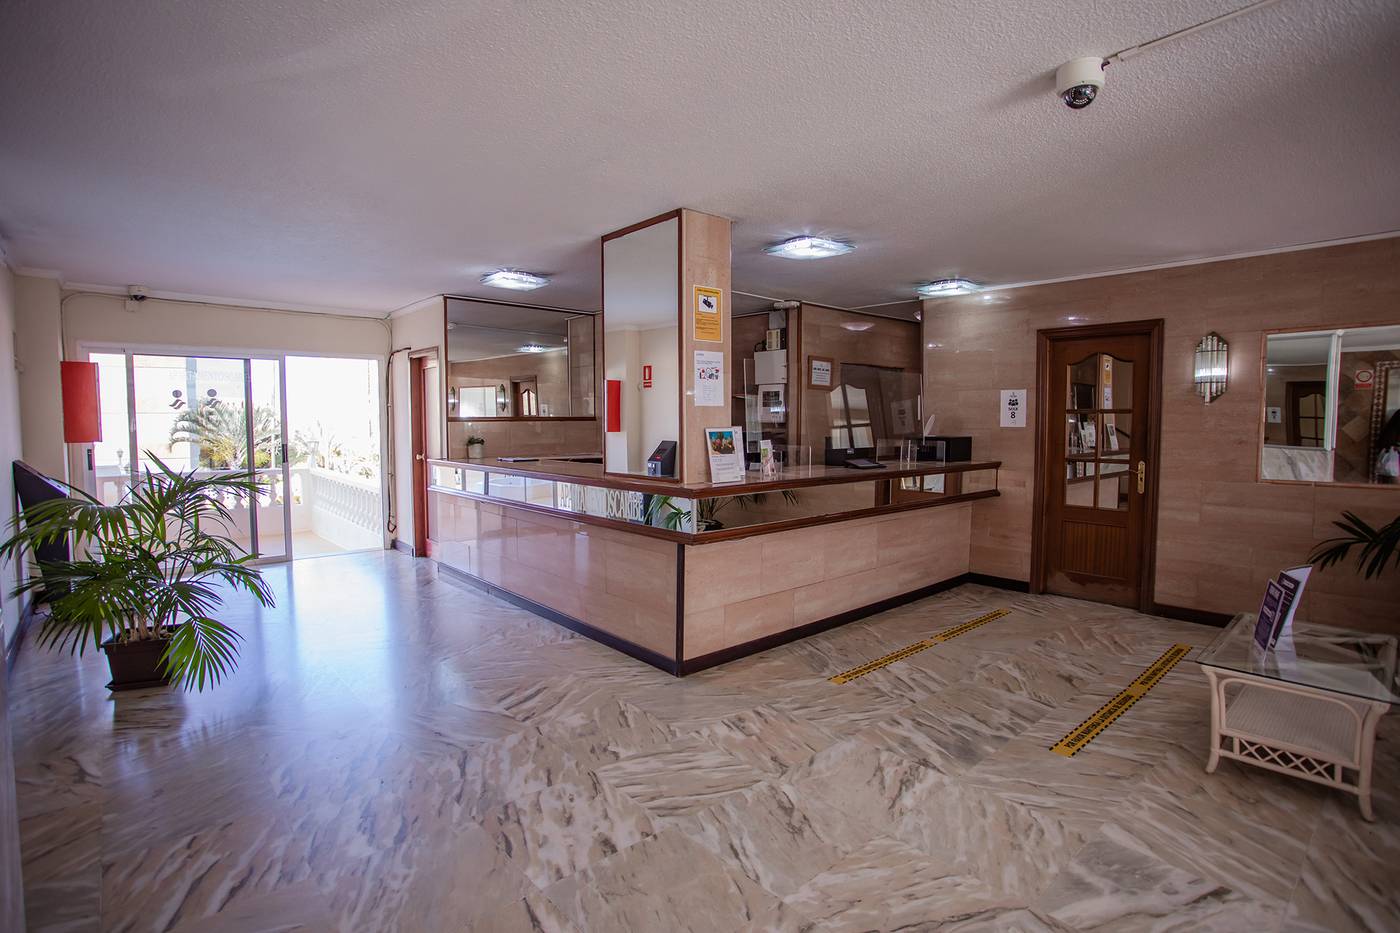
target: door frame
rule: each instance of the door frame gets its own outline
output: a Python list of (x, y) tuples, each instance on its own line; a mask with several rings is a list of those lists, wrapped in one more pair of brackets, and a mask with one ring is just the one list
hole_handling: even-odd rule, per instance
[(1049, 365), (1052, 346), (1058, 340), (1147, 335), (1150, 343), (1147, 413), (1151, 429), (1147, 442), (1146, 485), (1142, 532), (1143, 538), (1139, 580), (1138, 612), (1151, 612), (1155, 607), (1155, 564), (1160, 475), (1164, 320), (1158, 319), (1041, 329), (1037, 331), (1036, 376), (1037, 405), (1033, 471), (1034, 485), (1030, 593), (1043, 593), (1045, 589), (1047, 548), (1044, 540), (1047, 530), (1045, 517), (1048, 495), (1045, 473), (1051, 444), (1050, 381), (1054, 376)]
[(427, 443), (427, 430), (441, 428), (427, 425), (426, 388), (424, 371), (429, 361), (441, 368), (438, 349), (434, 347), (409, 353), (409, 398), (412, 506), (413, 522), (413, 554), (416, 558), (429, 556), (427, 488), (428, 484)]

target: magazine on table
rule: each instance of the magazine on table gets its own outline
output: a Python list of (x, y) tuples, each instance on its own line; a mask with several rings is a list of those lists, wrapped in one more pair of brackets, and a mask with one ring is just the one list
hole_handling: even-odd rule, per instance
[(1310, 565), (1285, 570), (1267, 584), (1254, 632), (1254, 643), (1259, 650), (1268, 651), (1279, 642), (1281, 636), (1287, 635), (1291, 639), (1291, 631), (1294, 614), (1311, 571)]

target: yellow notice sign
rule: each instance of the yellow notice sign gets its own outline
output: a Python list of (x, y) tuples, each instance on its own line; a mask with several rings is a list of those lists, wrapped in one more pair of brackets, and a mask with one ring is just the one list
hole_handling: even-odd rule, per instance
[(693, 303), (693, 338), (698, 341), (723, 342), (722, 332), (721, 313), (722, 293), (720, 289), (695, 285)]

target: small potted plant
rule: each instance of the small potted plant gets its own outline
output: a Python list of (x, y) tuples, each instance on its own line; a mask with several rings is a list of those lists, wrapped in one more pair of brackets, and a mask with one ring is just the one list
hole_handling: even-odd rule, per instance
[[(70, 496), (37, 503), (13, 519), (11, 536), (0, 545), (0, 559), (30, 558), (32, 567), (14, 592), (48, 600), (49, 613), (38, 632), (38, 643), (82, 653), (89, 641), (106, 652), (115, 690), (175, 683), (187, 689), (214, 685), (236, 666), (239, 634), (216, 618), (226, 590), (245, 591), (265, 607), (275, 605), (270, 590), (246, 551), (224, 534), (234, 521), (227, 503), (244, 501), (254, 506), (262, 484), (251, 472), (199, 477), (197, 471), (178, 472), (148, 453), (149, 467), (116, 505), (107, 505), (87, 493), (62, 482)], [(61, 560), (40, 560), (38, 547), (63, 538), (69, 539), (72, 557)]]
[(485, 455), (485, 438), (479, 435), (468, 435), (467, 442), (468, 457), (472, 459), (482, 459)]
[[(758, 493), (721, 497), (703, 498), (695, 500), (694, 512), (677, 508), (671, 496), (655, 496), (648, 503), (646, 518), (647, 523), (673, 530), (683, 530), (693, 517), (695, 532), (720, 530), (726, 526), (717, 517), (729, 504), (737, 502), (743, 510), (763, 504), (766, 499), (767, 493)], [(787, 505), (796, 505), (800, 499), (794, 490), (786, 489), (779, 492)]]

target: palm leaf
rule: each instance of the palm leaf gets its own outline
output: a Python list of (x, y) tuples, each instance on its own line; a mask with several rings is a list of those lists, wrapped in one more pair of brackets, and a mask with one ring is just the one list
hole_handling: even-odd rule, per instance
[(1354, 548), (1358, 548), (1357, 570), (1366, 579), (1380, 576), (1391, 563), (1400, 569), (1400, 516), (1379, 527), (1374, 527), (1353, 512), (1345, 511), (1341, 519), (1333, 522), (1334, 526), (1341, 530), (1342, 535), (1320, 542), (1307, 559), (1322, 570), (1347, 560)]

